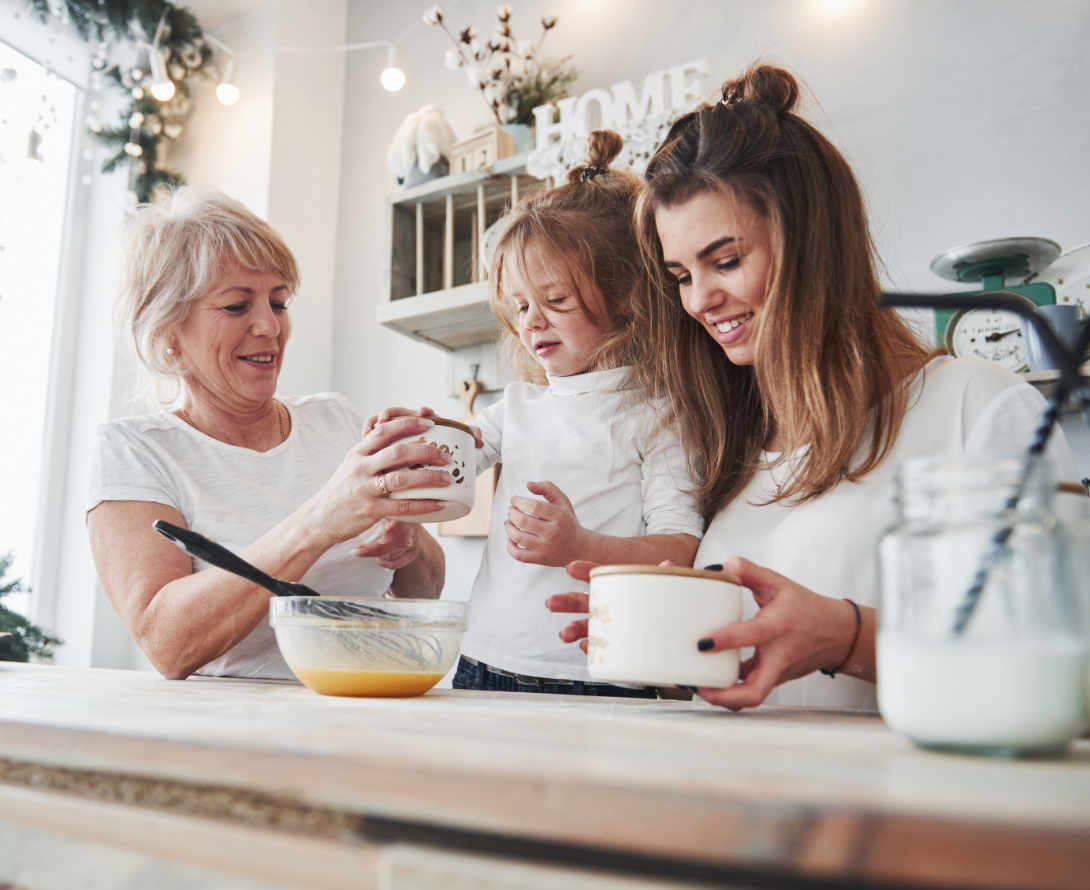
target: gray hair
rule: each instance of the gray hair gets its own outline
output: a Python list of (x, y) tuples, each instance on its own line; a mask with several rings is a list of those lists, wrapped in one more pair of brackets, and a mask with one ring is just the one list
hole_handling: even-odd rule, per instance
[(218, 191), (180, 188), (158, 203), (141, 206), (129, 219), (126, 226), (125, 279), (119, 302), (119, 318), (125, 329), (131, 333), (139, 358), (148, 369), (159, 374), (175, 377), (182, 371), (177, 358), (167, 353), (170, 335), (185, 320), (193, 302), (211, 290), (230, 266), (236, 264), (247, 270), (274, 273), (286, 283), (290, 295), (298, 289), (299, 277), (294, 257), (278, 234), (265, 222), (240, 203)]

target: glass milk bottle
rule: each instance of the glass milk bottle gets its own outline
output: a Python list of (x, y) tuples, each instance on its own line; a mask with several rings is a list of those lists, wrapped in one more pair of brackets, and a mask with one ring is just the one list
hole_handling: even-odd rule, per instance
[[(1041, 461), (1014, 511), (1003, 509), (1015, 490), (1021, 462), (960, 458), (927, 458), (906, 462), (899, 475), (899, 522), (881, 541), (882, 596), (877, 644), (877, 692), (880, 711), (889, 726), (922, 746), (1005, 755), (1055, 753), (1083, 731), (1087, 717), (1084, 689), (1088, 657), (1085, 615), (1072, 581), (1066, 534), (1051, 510), (1055, 487), (1047, 461)], [(954, 628), (984, 557), (996, 553), (978, 599), (960, 631)], [(995, 548), (996, 537), (1010, 528), (1005, 546)]]

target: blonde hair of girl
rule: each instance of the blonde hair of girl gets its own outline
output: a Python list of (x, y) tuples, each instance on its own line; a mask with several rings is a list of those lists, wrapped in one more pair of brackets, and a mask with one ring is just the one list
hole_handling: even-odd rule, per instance
[[(811, 445), (796, 472), (778, 491), (773, 501), (803, 502), (821, 495), (842, 480), (859, 480), (884, 460), (895, 442), (907, 409), (905, 380), (932, 357), (897, 313), (879, 307), (880, 289), (873, 246), (860, 189), (846, 160), (828, 140), (793, 111), (799, 96), (798, 81), (784, 69), (760, 65), (722, 86), (723, 101), (706, 105), (678, 119), (648, 165), (637, 211), (639, 238), (651, 287), (634, 308), (634, 322), (641, 331), (637, 371), (650, 396), (665, 397), (676, 419), (696, 478), (701, 509), (709, 516), (740, 493), (761, 464), (761, 453), (773, 431), (787, 446), (780, 461), (805, 444)], [(655, 219), (656, 208), (676, 206), (704, 193), (718, 193), (755, 211), (769, 227), (774, 257), (752, 367), (732, 365), (721, 348), (682, 307), (676, 280), (665, 272)]]
[(634, 290), (646, 283), (634, 223), (634, 210), (641, 183), (633, 173), (608, 169), (624, 144), (616, 132), (601, 130), (592, 132), (588, 139), (588, 164), (568, 171), (568, 183), (527, 197), (512, 210), (493, 255), (490, 274), (490, 306), (501, 325), (504, 353), (520, 380), (545, 383), (545, 371), (520, 343), (513, 317), (514, 306), (504, 287), (507, 269), (516, 269), (520, 278), (529, 283), (532, 292), (525, 297), (544, 308), (546, 299), (526, 272), (526, 254), (531, 249), (540, 250), (581, 309), (606, 331), (589, 365), (593, 370), (630, 364), (632, 357), (631, 317)]

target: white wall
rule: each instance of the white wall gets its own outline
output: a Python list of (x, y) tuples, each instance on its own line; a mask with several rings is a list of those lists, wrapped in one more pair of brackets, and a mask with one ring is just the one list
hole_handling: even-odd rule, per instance
[[(1090, 78), (1090, 7), (1082, 0), (958, 0), (859, 0), (855, 4), (797, 0), (756, 3), (739, 0), (598, 0), (527, 0), (516, 5), (513, 25), (519, 38), (537, 38), (535, 23), (546, 12), (559, 14), (559, 24), (548, 38), (546, 55), (571, 55), (581, 73), (576, 92), (625, 80), (701, 56), (709, 60), (708, 92), (758, 58), (791, 68), (809, 91), (801, 111), (839, 146), (854, 166), (868, 200), (875, 236), (892, 288), (937, 290), (946, 286), (927, 269), (932, 258), (950, 247), (994, 237), (1040, 234), (1069, 248), (1090, 240), (1090, 181), (1084, 162), (1090, 155), (1090, 115), (1085, 94)], [(349, 40), (392, 39), (409, 30), (397, 53), (409, 81), (401, 94), (387, 95), (375, 83), (382, 59), (360, 55), (348, 61), (333, 375), (334, 385), (367, 411), (388, 404), (431, 404), (439, 411), (458, 411), (447, 393), (449, 360), (439, 351), (386, 331), (375, 322), (375, 309), (386, 297), (385, 197), (395, 187), (384, 165), (384, 153), (402, 117), (429, 101), (443, 108), (460, 139), (489, 120), (484, 104), (462, 75), (441, 67), (447, 38), (437, 29), (417, 24), (422, 5), (350, 0), (348, 26)], [(465, 597), (479, 559), (479, 542), (443, 540), (448, 556), (448, 596)], [(453, 29), (472, 24), (485, 36), (494, 29), (495, 0), (442, 4)], [(825, 12), (834, 5), (848, 7), (840, 16)]]
[(280, 391), (289, 395), (331, 390), (337, 236), (345, 81), (345, 56), (339, 52), (291, 52), (284, 49), (337, 47), (345, 44), (346, 0), (324, 0), (317, 6), (304, 0), (279, 0), (254, 7), (211, 32), (230, 47), (236, 58), (235, 78), (242, 97), (236, 105), (223, 108), (215, 98), (215, 83), (200, 84), (196, 94), (196, 108), (183, 139), (168, 159), (171, 166), (184, 172), (188, 184), (222, 189), (268, 220), (293, 251), (301, 271), (301, 288), (296, 296), (291, 345), (281, 377)]
[(235, 83), (240, 88), (241, 100), (232, 107), (224, 107), (216, 100), (214, 81), (198, 81), (194, 95), (194, 112), (187, 123), (184, 136), (167, 156), (168, 167), (183, 172), (188, 183), (220, 189), (242, 202), (256, 214), (264, 216), (269, 209), (270, 171), (273, 148), (273, 121), (276, 86), (276, 57), (271, 49), (276, 45), (279, 2), (262, 5), (234, 19), (212, 32), (236, 53)]

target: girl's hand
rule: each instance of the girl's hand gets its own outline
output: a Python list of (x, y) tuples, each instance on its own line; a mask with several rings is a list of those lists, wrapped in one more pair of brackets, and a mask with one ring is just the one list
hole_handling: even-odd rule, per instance
[[(373, 415), (367, 419), (363, 431), (365, 436), (378, 426), (391, 420), (396, 417), (407, 416), (416, 416), (428, 418), (433, 418), (437, 416), (434, 410), (426, 406), (414, 411), (410, 409), (395, 406), (386, 409), (378, 415)], [(484, 445), (483, 434), (479, 427), (471, 424), (466, 424), (474, 436), (476, 447), (481, 449)]]
[(742, 585), (750, 589), (760, 610), (753, 618), (731, 624), (714, 631), (700, 641), (700, 649), (709, 652), (755, 646), (755, 654), (740, 665), (740, 684), (724, 689), (702, 688), (697, 691), (708, 702), (735, 710), (760, 705), (775, 686), (819, 669), (842, 664), (849, 654), (856, 631), (854, 611), (848, 603), (820, 595), (768, 569), (756, 565), (743, 558), (737, 557), (725, 561), (724, 570), (738, 577)]
[(372, 527), (365, 540), (355, 548), (354, 555), (361, 557), (374, 557), (379, 565), (388, 569), (397, 570), (415, 561), (420, 555), (420, 528), (418, 524), (384, 519)]
[(452, 478), (445, 468), (450, 458), (436, 446), (419, 440), (421, 434), (434, 425), (432, 421), (412, 412), (376, 423), (357, 445), (350, 449), (341, 464), (324, 486), (306, 504), (306, 524), (316, 532), (325, 547), (357, 536), (383, 518), (427, 514), (441, 509), (443, 503), (434, 499), (392, 499), (390, 493), (422, 487), (443, 487), (452, 483)]
[(512, 497), (508, 517), (504, 526), (509, 540), (507, 550), (512, 557), (521, 562), (553, 566), (562, 566), (576, 559), (582, 551), (586, 530), (578, 523), (573, 507), (567, 497), (554, 483), (547, 482), (528, 482), (528, 490), (543, 497), (545, 501), (518, 496)]
[(417, 417), (432, 418), (436, 416), (434, 410), (429, 407), (422, 407), (416, 411), (398, 406), (394, 406), (386, 409), (379, 414), (370, 416), (367, 420), (362, 431), (362, 436), (365, 437), (381, 424), (386, 423), (395, 418), (409, 416)]

